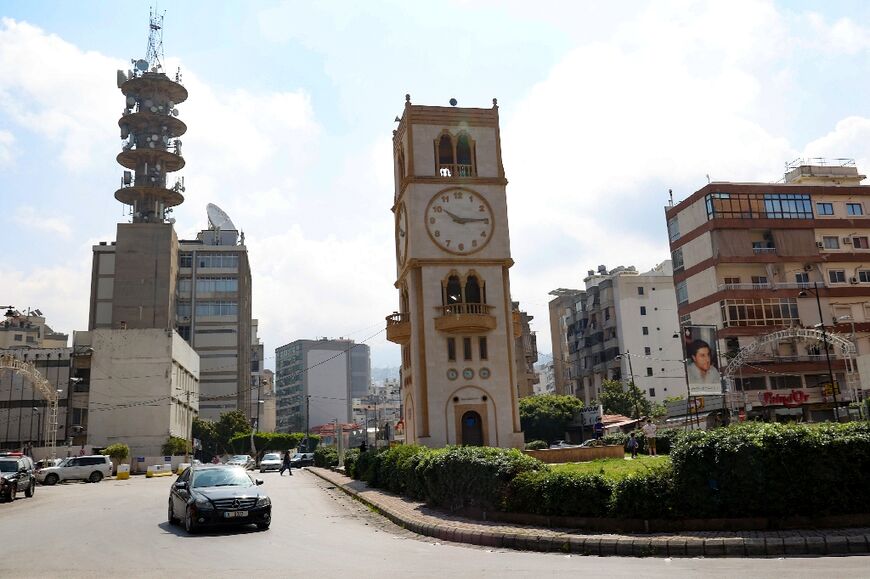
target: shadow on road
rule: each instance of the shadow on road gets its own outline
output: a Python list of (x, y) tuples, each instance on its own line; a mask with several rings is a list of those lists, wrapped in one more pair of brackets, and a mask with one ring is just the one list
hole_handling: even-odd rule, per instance
[(162, 530), (179, 537), (188, 538), (194, 538), (214, 536), (238, 535), (261, 532), (254, 524), (248, 525), (208, 528), (198, 531), (192, 535), (187, 533), (182, 525), (172, 525), (167, 520), (156, 525)]

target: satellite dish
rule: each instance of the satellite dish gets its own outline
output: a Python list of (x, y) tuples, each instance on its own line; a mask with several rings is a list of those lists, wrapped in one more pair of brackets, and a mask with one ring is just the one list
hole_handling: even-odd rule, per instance
[(172, 109), (171, 114), (176, 117), (178, 116), (178, 110), (176, 109)]
[(136, 99), (132, 96), (128, 96), (126, 100), (126, 104), (132, 107), (133, 106), (136, 104)]
[(119, 89), (128, 79), (125, 72), (122, 70), (117, 70), (117, 85)]
[(176, 219), (174, 218), (170, 218), (167, 220), (169, 224), (174, 225), (176, 221)]
[(227, 214), (217, 206), (215, 204), (209, 203), (207, 206), (207, 211), (208, 219), (212, 229), (223, 230), (236, 230), (236, 228)]
[(153, 106), (153, 102), (149, 99), (146, 99), (143, 104), (147, 108), (149, 108)]
[(135, 66), (138, 71), (144, 72), (148, 70), (148, 63), (145, 59), (140, 59), (135, 62)]

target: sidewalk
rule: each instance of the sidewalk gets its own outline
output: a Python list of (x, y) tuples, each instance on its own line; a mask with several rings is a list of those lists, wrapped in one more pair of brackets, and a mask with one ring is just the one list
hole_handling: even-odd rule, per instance
[(443, 540), (499, 548), (540, 551), (553, 551), (586, 555), (610, 556), (705, 557), (744, 557), (855, 554), (870, 554), (870, 528), (787, 531), (701, 532), (634, 534), (596, 533), (520, 525), (508, 525), (459, 517), (428, 507), (423, 503), (402, 497), (377, 489), (371, 489), (364, 483), (327, 469), (308, 467), (309, 471), (376, 510), (396, 524), (414, 532)]

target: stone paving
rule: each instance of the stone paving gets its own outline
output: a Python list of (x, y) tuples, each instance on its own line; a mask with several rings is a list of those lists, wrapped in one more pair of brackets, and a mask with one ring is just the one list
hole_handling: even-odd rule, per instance
[(342, 474), (322, 468), (309, 467), (310, 471), (382, 514), (396, 524), (416, 533), (448, 541), (500, 548), (541, 551), (554, 551), (587, 555), (609, 556), (662, 557), (745, 557), (813, 555), (870, 554), (870, 528), (773, 531), (696, 532), (636, 534), (593, 533), (588, 531), (507, 524), (466, 518), (428, 507), (424, 503), (368, 487), (366, 483), (354, 480)]

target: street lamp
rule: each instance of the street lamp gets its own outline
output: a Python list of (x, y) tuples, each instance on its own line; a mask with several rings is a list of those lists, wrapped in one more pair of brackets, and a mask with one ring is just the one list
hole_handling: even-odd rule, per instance
[(814, 281), (812, 291), (808, 289), (802, 290), (798, 293), (798, 297), (807, 297), (809, 292), (813, 293), (816, 299), (822, 333), (824, 347), (829, 379), (834, 403), (834, 413), (835, 421), (839, 422), (839, 405), (837, 397), (837, 391), (833, 374), (828, 345), (827, 335), (824, 323), (824, 319), (821, 307), (818, 289), (818, 283)]

